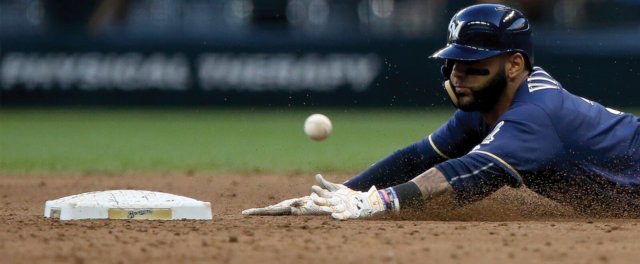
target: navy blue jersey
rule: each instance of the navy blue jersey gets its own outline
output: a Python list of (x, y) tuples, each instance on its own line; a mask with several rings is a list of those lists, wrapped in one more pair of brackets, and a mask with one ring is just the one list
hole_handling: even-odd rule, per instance
[[(528, 79), (520, 85), (509, 109), (491, 126), (485, 123), (478, 112), (457, 111), (447, 123), (423, 140), (413, 145), (417, 150), (411, 152), (406, 149), (397, 152), (406, 155), (402, 157), (393, 154), (385, 159), (407, 159), (416, 154), (427, 163), (439, 163), (435, 166), (442, 172), (459, 196), (471, 201), (482, 198), (506, 184), (517, 188), (523, 184), (538, 193), (555, 200), (588, 210), (593, 207), (620, 208), (621, 212), (630, 209), (640, 214), (640, 119), (630, 114), (625, 114), (572, 94), (567, 91), (543, 69), (535, 67)], [(372, 173), (377, 165), (344, 184), (356, 185), (365, 179), (382, 178)], [(419, 174), (422, 167), (400, 164), (405, 169)], [(379, 180), (376, 184), (385, 185), (383, 181)]]

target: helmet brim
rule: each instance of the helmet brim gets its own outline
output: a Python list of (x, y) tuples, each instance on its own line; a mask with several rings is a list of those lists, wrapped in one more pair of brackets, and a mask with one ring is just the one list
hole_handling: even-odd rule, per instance
[(480, 60), (495, 56), (503, 53), (503, 51), (491, 50), (480, 49), (472, 47), (457, 44), (453, 43), (448, 45), (445, 47), (432, 54), (429, 58), (439, 58), (453, 60), (467, 60), (471, 61), (476, 60)]

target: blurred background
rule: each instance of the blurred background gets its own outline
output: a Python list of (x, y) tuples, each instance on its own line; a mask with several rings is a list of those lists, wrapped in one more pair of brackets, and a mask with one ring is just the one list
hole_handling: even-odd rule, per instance
[[(445, 45), (449, 20), (457, 10), (482, 1), (410, 0), (6, 0), (0, 0), (0, 180), (6, 173), (57, 172), (107, 173), (138, 172), (218, 172), (239, 173), (278, 172), (312, 175), (320, 172), (355, 173), (400, 148), (423, 138), (444, 123), (454, 111), (441, 87), (440, 61), (429, 59), (429, 55)], [(640, 0), (528, 0), (524, 1), (494, 1), (517, 7), (531, 19), (534, 28), (535, 62), (557, 78), (571, 92), (624, 111), (640, 114)], [(320, 143), (307, 139), (302, 130), (304, 119), (316, 111), (331, 117), (335, 129), (330, 138)]]
[(535, 64), (544, 68), (562, 82), (567, 90), (610, 106), (625, 107), (640, 107), (640, 0), (533, 0), (511, 1), (382, 0), (25, 0), (1, 0), (0, 5), (0, 106), (42, 105), (175, 106), (306, 106), (429, 107), (449, 104), (441, 88), (440, 62), (427, 57), (445, 44), (447, 25), (452, 14), (467, 5), (490, 2), (511, 5), (523, 11), (534, 25)]

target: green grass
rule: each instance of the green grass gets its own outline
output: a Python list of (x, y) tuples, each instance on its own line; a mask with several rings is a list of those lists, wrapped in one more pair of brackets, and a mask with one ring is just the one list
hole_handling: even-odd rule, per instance
[[(48, 108), (22, 109), (0, 109), (0, 173), (43, 172), (97, 172), (110, 173), (133, 172), (265, 172), (288, 173), (345, 172), (354, 173), (362, 170), (396, 150), (423, 138), (444, 123), (454, 111), (450, 108), (436, 109), (312, 109), (89, 109), (85, 108), (71, 109)], [(334, 130), (329, 139), (318, 143), (309, 139), (303, 134), (303, 123), (308, 114), (321, 111), (332, 119)], [(631, 109), (631, 113), (640, 114), (640, 109)]]
[[(421, 139), (447, 120), (454, 110), (423, 109), (415, 110), (328, 109), (322, 110), (286, 109), (70, 109), (0, 109), (0, 172), (166, 172), (179, 171), (214, 172), (358, 172), (397, 149)], [(332, 119), (334, 130), (330, 138), (319, 143), (308, 139), (302, 130), (305, 117), (314, 112), (323, 112)]]

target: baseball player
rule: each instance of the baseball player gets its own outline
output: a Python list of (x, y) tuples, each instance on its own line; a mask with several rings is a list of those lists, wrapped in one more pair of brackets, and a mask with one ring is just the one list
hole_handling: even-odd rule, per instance
[(426, 203), (447, 203), (464, 204), (482, 199), (503, 186), (520, 187), (524, 185), (539, 194), (561, 203), (570, 205), (580, 212), (602, 214), (609, 216), (640, 216), (640, 119), (572, 94), (542, 68), (534, 66), (530, 24), (520, 11), (503, 5), (484, 4), (467, 7), (455, 14), (450, 22), (447, 46), (434, 53), (431, 58), (445, 59), (442, 71), (445, 80), (444, 85), (453, 103), (458, 109), (450, 120), (437, 130), (422, 140), (395, 152), (342, 184), (334, 184), (317, 175), (318, 185), (312, 187), (312, 195), (284, 201), (268, 207), (244, 210), (243, 214), (269, 215), (278, 214), (329, 214), (338, 219), (360, 218), (387, 211), (396, 211)]

